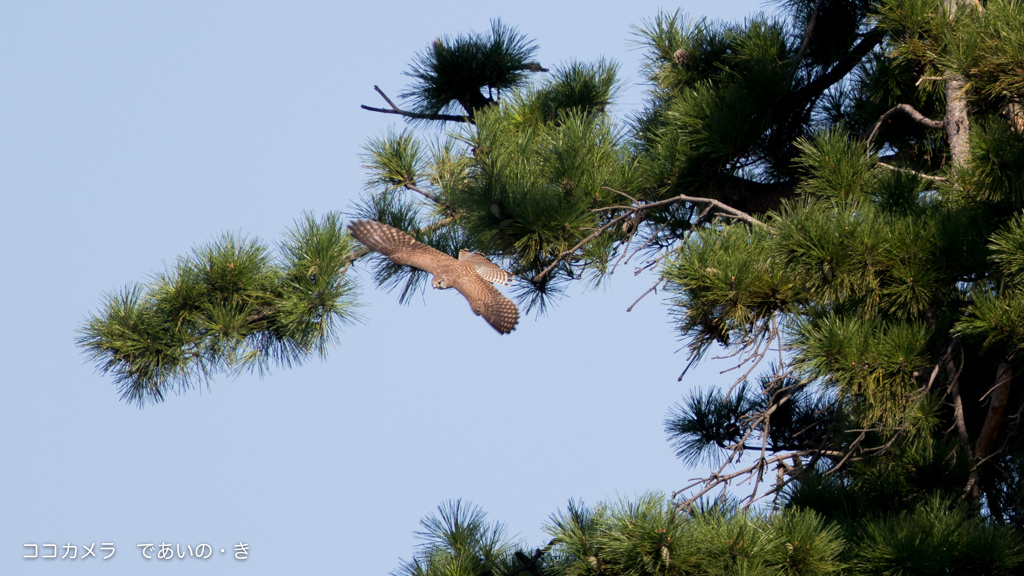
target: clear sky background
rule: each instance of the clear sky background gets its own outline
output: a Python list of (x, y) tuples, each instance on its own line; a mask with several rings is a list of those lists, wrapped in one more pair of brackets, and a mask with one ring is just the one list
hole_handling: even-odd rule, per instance
[[(545, 541), (541, 526), (572, 497), (588, 503), (680, 488), (698, 474), (675, 459), (662, 428), (667, 409), (693, 387), (730, 381), (706, 366), (676, 382), (685, 361), (662, 294), (651, 295), (629, 314), (625, 310), (655, 279), (623, 267), (598, 291), (575, 290), (545, 317), (524, 317), (512, 335), (500, 337), (455, 292), (430, 291), (406, 307), (362, 278), (363, 323), (345, 329), (327, 359), (264, 376), (219, 377), (210, 385), (142, 409), (120, 402), (111, 379), (97, 374), (75, 344), (76, 330), (107, 292), (146, 278), (192, 248), (230, 230), (275, 243), (303, 212), (349, 211), (364, 182), (359, 155), (364, 141), (401, 122), (395, 117), (360, 110), (359, 104), (382, 106), (373, 84), (396, 98), (413, 55), (441, 35), (485, 30), (496, 16), (536, 40), (544, 66), (607, 57), (620, 62), (624, 88), (613, 113), (622, 117), (642, 104), (640, 56), (629, 27), (678, 6), (640, 0), (615, 2), (46, 2), (4, 2), (0, 10), (0, 361), (0, 574), (334, 574), (385, 575), (414, 554), (419, 520), (449, 498), (469, 500), (535, 547)], [(23, 560), (24, 544), (94, 545), (115, 544), (111, 560)], [(144, 561), (138, 543), (213, 546), (210, 560)], [(680, 5), (690, 14), (738, 20), (762, 7), (753, 0)], [(248, 543), (248, 561), (233, 560), (232, 546)]]

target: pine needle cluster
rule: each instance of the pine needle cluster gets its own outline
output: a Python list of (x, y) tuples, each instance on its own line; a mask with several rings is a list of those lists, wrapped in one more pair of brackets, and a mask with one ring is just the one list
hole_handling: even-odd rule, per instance
[(307, 214), (280, 245), (279, 257), (258, 240), (227, 234), (182, 256), (165, 272), (155, 275), (147, 285), (134, 284), (108, 295), (100, 311), (89, 315), (77, 340), (102, 373), (111, 373), (123, 400), (140, 405), (162, 401), (168, 392), (181, 391), (206, 382), (216, 373), (263, 372), (273, 365), (291, 366), (315, 354), (323, 356), (336, 338), (339, 325), (354, 321), (354, 285), (345, 275), (354, 246), (336, 213), (317, 219)]
[(531, 550), (507, 537), (501, 524), (487, 522), (481, 509), (450, 501), (439, 507), (439, 513), (420, 521), (426, 530), (418, 534), (424, 541), (415, 559), (404, 563), (394, 576), (618, 576), (711, 576), (734, 574), (761, 576), (788, 576), (968, 573), (1008, 575), (1024, 562), (1024, 542), (1014, 531), (977, 520), (964, 505), (933, 497), (914, 510), (865, 515), (856, 521), (837, 522), (806, 508), (794, 506), (771, 516), (745, 511), (726, 501), (708, 504), (685, 511), (661, 494), (650, 493), (592, 506), (570, 500), (566, 509), (553, 514), (544, 529), (551, 539), (545, 546)]
[(436, 513), (422, 519), (420, 523), (423, 529), (415, 534), (422, 540), (419, 551), (412, 560), (404, 562), (398, 570), (392, 572), (393, 576), (494, 576), (514, 574), (521, 565), (515, 557), (521, 545), (508, 538), (504, 524), (487, 522), (485, 512), (478, 507), (460, 500), (441, 503)]
[(439, 38), (427, 49), (417, 54), (408, 74), (415, 81), (401, 97), (409, 99), (414, 113), (425, 115), (454, 114), (462, 112), (472, 119), (478, 111), (495, 102), (502, 91), (510, 91), (526, 84), (527, 73), (540, 70), (540, 65), (532, 59), (538, 48), (515, 28), (493, 20), (489, 34), (471, 34)]

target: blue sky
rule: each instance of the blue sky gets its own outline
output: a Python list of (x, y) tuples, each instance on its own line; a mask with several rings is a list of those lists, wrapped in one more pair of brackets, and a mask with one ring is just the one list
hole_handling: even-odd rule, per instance
[[(661, 427), (665, 413), (691, 387), (729, 381), (708, 367), (675, 381), (685, 364), (662, 294), (649, 297), (629, 314), (625, 310), (655, 279), (624, 268), (597, 291), (575, 290), (544, 318), (524, 317), (515, 333), (501, 338), (453, 292), (430, 291), (406, 306), (362, 281), (363, 323), (345, 329), (327, 359), (266, 375), (227, 377), (141, 410), (120, 402), (111, 380), (96, 373), (74, 343), (76, 329), (107, 292), (151, 275), (196, 245), (233, 230), (275, 243), (303, 212), (349, 211), (363, 184), (359, 155), (365, 140), (398, 123), (394, 117), (359, 110), (359, 104), (381, 105), (374, 84), (395, 98), (405, 85), (404, 72), (414, 54), (440, 35), (487, 29), (496, 16), (535, 39), (543, 65), (607, 57), (620, 62), (625, 89), (614, 111), (623, 116), (642, 103), (637, 49), (629, 26), (677, 6), (641, 1), (605, 3), (535, 2), (381, 2), (353, 6), (338, 2), (9, 2), (0, 7), (0, 184), (0, 261), (5, 272), (0, 287), (2, 384), (0, 394), (0, 574), (387, 574), (413, 555), (418, 521), (447, 499), (470, 500), (532, 545), (543, 543), (542, 525), (572, 497), (592, 503), (654, 490), (673, 491), (698, 474), (675, 460)], [(210, 560), (143, 560), (139, 543), (208, 544), (216, 551)], [(99, 559), (24, 560), (25, 544), (92, 545)], [(682, 5), (691, 14), (738, 20), (760, 7), (748, 0)], [(232, 546), (248, 543), (248, 560), (233, 560)], [(115, 557), (103, 561), (100, 544), (114, 543)]]

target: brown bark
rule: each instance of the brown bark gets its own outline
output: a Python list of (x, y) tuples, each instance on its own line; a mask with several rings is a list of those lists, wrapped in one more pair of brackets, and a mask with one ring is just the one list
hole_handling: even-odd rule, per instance
[[(967, 81), (961, 73), (950, 73), (945, 83), (946, 109), (944, 125), (950, 149), (952, 163), (954, 167), (961, 167), (966, 165), (969, 159), (969, 122), (966, 91)], [(971, 7), (973, 0), (946, 0), (945, 5), (949, 19), (952, 21), (958, 9)]]
[(989, 456), (1002, 423), (1010, 391), (1010, 385), (1013, 375), (1012, 367), (1007, 362), (1003, 362), (998, 365), (996, 372), (995, 383), (988, 393), (989, 399), (989, 409), (980, 434), (975, 446), (974, 453), (975, 458), (979, 463)]
[(947, 79), (945, 84), (946, 100), (946, 115), (944, 121), (944, 126), (950, 148), (952, 164), (956, 167), (965, 166), (969, 159), (969, 121), (967, 109), (967, 100), (965, 92), (967, 83), (963, 75), (957, 74)]

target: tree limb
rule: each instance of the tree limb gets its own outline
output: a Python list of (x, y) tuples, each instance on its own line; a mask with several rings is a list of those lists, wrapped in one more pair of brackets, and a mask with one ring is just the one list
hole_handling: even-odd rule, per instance
[(661, 277), (659, 277), (655, 284), (648, 289), (635, 300), (626, 310), (627, 312), (631, 312), (632, 309), (647, 295), (652, 292), (657, 293), (657, 287), (665, 280)]
[(435, 203), (439, 202), (437, 196), (415, 185), (416, 184), (406, 183), (404, 187), (409, 190), (417, 193), (423, 196), (429, 200)]
[(783, 97), (773, 109), (777, 114), (788, 115), (819, 97), (824, 91), (847, 75), (862, 61), (864, 57), (880, 44), (885, 36), (885, 32), (876, 27), (863, 35), (859, 43), (854, 46), (827, 72), (819, 76), (807, 84)]
[[(718, 209), (722, 215), (756, 225), (766, 227), (767, 225), (746, 213), (731, 207), (715, 199), (679, 195), (668, 199), (642, 204), (638, 206), (624, 206), (620, 208), (627, 211), (608, 222), (569, 249), (560, 253), (548, 266), (532, 278), (531, 282), (538, 282), (560, 263), (584, 246), (598, 237), (616, 224), (624, 219), (647, 209), (683, 202), (687, 202), (703, 204), (708, 204)], [(621, 194), (628, 197), (628, 195), (604, 186), (607, 190)]]
[(1013, 375), (1012, 367), (1006, 362), (1001, 362), (997, 367), (994, 386), (985, 394), (991, 396), (989, 400), (989, 409), (974, 449), (976, 459), (981, 459), (987, 457), (998, 433), (1003, 419), (1010, 392), (1010, 385)]
[(794, 74), (810, 42), (819, 12), (824, 0), (817, 0), (806, 30), (800, 47), (794, 61)]
[(942, 130), (945, 126), (945, 122), (930, 119), (919, 112), (909, 104), (901, 103), (893, 107), (884, 113), (874, 125), (867, 139), (867, 146), (870, 147), (882, 124), (896, 114), (901, 112), (909, 116), (911, 120), (929, 129)]
[[(749, 475), (757, 470), (783, 461), (790, 458), (797, 458), (815, 454), (816, 450), (804, 450), (802, 451), (788, 452), (772, 456), (740, 470), (729, 474), (720, 474), (724, 467), (720, 468), (718, 473), (713, 474), (707, 478), (700, 479), (677, 491), (672, 494), (673, 498), (704, 483), (704, 487), (695, 494), (677, 506), (681, 509), (694, 503), (704, 495), (718, 486), (725, 484), (741, 476)], [(783, 486), (777, 486), (772, 492), (779, 490)], [(749, 502), (744, 508), (748, 507), (753, 502)]]
[(949, 388), (947, 393), (951, 394), (954, 411), (954, 420), (962, 446), (969, 460), (973, 461), (974, 457), (964, 417), (963, 405), (959, 389), (959, 376), (960, 372), (956, 367), (952, 358), (953, 352), (960, 342), (957, 336), (948, 344), (940, 362), (945, 368)]
[(879, 161), (878, 165), (890, 170), (911, 174), (920, 178), (932, 181), (948, 182), (948, 178), (926, 174), (912, 170), (898, 167)]
[(946, 113), (943, 124), (949, 146), (953, 166), (965, 166), (970, 159), (969, 134), (969, 119), (967, 105), (966, 91), (968, 83), (963, 75), (956, 74), (946, 80), (945, 84), (946, 100)]
[(466, 116), (439, 114), (428, 114), (402, 110), (387, 96), (383, 92), (376, 84), (374, 88), (384, 99), (390, 106), (390, 108), (379, 108), (362, 105), (360, 107), (365, 110), (381, 113), (390, 114), (395, 114), (414, 119), (461, 122), (468, 123), (473, 122)]

